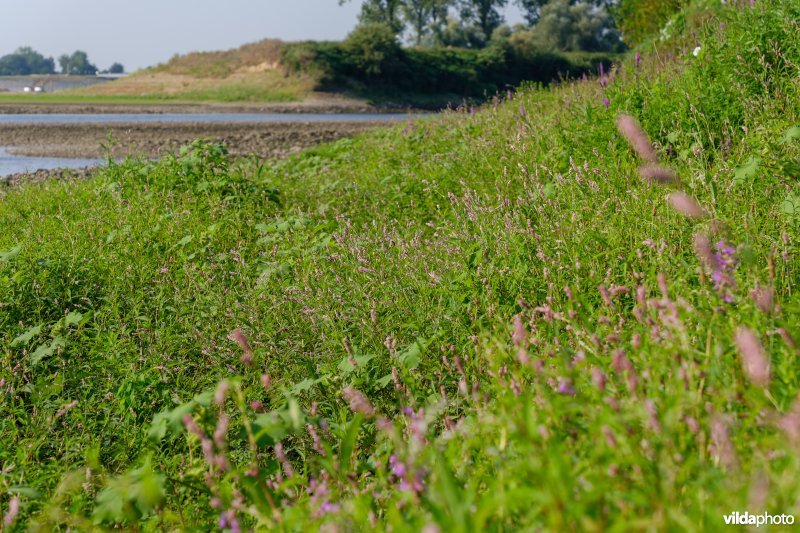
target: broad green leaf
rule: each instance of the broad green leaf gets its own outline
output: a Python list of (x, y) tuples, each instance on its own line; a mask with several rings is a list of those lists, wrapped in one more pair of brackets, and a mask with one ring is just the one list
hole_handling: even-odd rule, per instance
[(18, 245), (10, 250), (6, 251), (0, 251), (0, 261), (5, 262), (9, 261), (21, 252), (22, 248), (22, 245)]
[(64, 325), (67, 327), (75, 325), (79, 325), (83, 319), (84, 316), (81, 312), (73, 311), (69, 313), (64, 317)]
[(26, 344), (41, 333), (42, 327), (41, 325), (30, 327), (30, 328), (20, 335), (11, 341), (11, 346), (15, 347)]
[(33, 365), (37, 365), (43, 359), (51, 356), (55, 354), (60, 346), (63, 348), (66, 344), (66, 340), (62, 337), (56, 337), (51, 342), (43, 344), (36, 349), (29, 357), (30, 363)]
[(258, 445), (263, 446), (269, 446), (281, 441), (289, 432), (286, 422), (275, 413), (266, 413), (258, 415), (253, 421), (252, 425), (254, 437)]
[(800, 140), (800, 126), (793, 126), (788, 128), (784, 134), (783, 139), (785, 142), (789, 142), (796, 141)]
[(800, 218), (800, 194), (794, 193), (790, 193), (781, 204), (781, 211), (789, 220), (796, 221)]
[(180, 434), (183, 429), (183, 417), (188, 414), (192, 413), (197, 404), (195, 401), (190, 401), (171, 410), (163, 411), (155, 415), (148, 431), (148, 437), (157, 444), (168, 434), (175, 435)]
[(755, 177), (761, 165), (762, 159), (758, 157), (751, 157), (746, 163), (738, 167), (737, 168), (734, 173), (734, 184), (738, 186), (744, 185)]
[(315, 385), (321, 382), (323, 379), (315, 379), (308, 378), (294, 385), (294, 386), (291, 390), (291, 394), (295, 396), (308, 391)]

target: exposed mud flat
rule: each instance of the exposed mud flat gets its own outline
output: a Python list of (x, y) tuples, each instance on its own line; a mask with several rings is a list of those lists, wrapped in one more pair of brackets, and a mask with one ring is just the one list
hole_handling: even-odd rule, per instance
[(160, 123), (78, 124), (7, 124), (0, 127), (0, 146), (9, 147), (8, 153), (30, 156), (53, 157), (101, 158), (107, 155), (102, 145), (108, 145), (108, 138), (113, 139), (110, 156), (117, 158), (130, 155), (151, 158), (156, 158), (175, 151), (181, 146), (200, 138), (226, 143), (231, 153), (238, 155), (257, 155), (263, 157), (283, 157), (290, 153), (319, 144), (354, 135), (391, 122), (377, 121), (350, 122), (231, 123)]
[(275, 103), (210, 103), (206, 104), (190, 103), (156, 103), (150, 104), (73, 102), (75, 103), (29, 102), (24, 103), (8, 102), (0, 102), (0, 114), (115, 114), (120, 113), (143, 114), (157, 114), (180, 113), (194, 114), (217, 113), (321, 113), (335, 114), (354, 113), (371, 113), (409, 111), (414, 110), (403, 106), (396, 107), (388, 106), (375, 106), (363, 101), (343, 97), (327, 96), (299, 102)]

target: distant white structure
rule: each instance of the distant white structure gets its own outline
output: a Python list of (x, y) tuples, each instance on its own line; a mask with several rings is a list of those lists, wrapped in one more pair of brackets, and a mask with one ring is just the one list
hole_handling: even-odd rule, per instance
[(26, 86), (23, 88), (23, 92), (30, 93), (28, 92), (32, 92), (32, 88), (30, 86)]

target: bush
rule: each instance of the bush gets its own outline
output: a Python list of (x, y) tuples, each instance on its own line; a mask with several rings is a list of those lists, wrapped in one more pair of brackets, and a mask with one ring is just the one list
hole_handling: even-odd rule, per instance
[(366, 23), (358, 26), (342, 44), (342, 49), (348, 56), (350, 62), (365, 73), (367, 77), (377, 76), (391, 68), (392, 64), (396, 62), (401, 53), (401, 48), (397, 40), (396, 35), (390, 26), (382, 23)]
[(391, 55), (383, 54), (383, 60), (376, 64), (365, 61), (364, 48), (351, 45), (328, 42), (310, 42), (285, 45), (282, 57), (283, 64), (291, 71), (311, 73), (320, 76), (319, 88), (327, 90), (349, 90), (368, 93), (372, 96), (378, 93), (425, 95), (455, 94), (460, 96), (478, 98), (524, 82), (530, 82), (547, 84), (557, 79), (578, 77), (586, 73), (596, 72), (600, 62), (609, 65), (615, 59), (614, 55), (578, 53), (567, 55), (543, 51), (533, 46), (518, 46), (513, 36), (510, 40), (497, 40), (485, 49), (459, 48), (423, 48), (397, 49)]

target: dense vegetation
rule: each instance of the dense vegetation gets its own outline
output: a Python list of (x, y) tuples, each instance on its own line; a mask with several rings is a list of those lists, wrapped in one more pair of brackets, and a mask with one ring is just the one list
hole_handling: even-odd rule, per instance
[[(7, 76), (38, 75), (56, 74), (55, 61), (52, 57), (46, 57), (29, 47), (21, 47), (14, 52), (0, 57), (0, 75)], [(67, 75), (95, 75), (99, 69), (89, 61), (88, 56), (85, 52), (79, 50), (69, 54), (64, 54), (59, 57), (58, 62), (61, 68), (60, 73)], [(119, 63), (114, 63), (106, 72), (114, 74), (124, 73), (124, 67)]]
[(484, 99), (525, 82), (547, 84), (557, 80), (593, 75), (603, 68), (609, 69), (616, 55), (589, 53), (574, 53), (569, 55), (518, 46), (509, 40), (498, 40), (492, 46), (483, 49), (455, 48), (401, 48), (389, 33), (380, 39), (380, 27), (362, 26), (343, 43), (310, 42), (285, 44), (281, 61), (289, 71), (313, 73), (318, 77), (317, 89), (327, 91), (344, 91), (382, 101), (390, 99), (426, 106), (426, 96), (434, 98), (427, 105), (440, 106), (467, 98)]
[(348, 529), (452, 531), (515, 530), (717, 530), (731, 510), (800, 514), (800, 403), (798, 264), (800, 211), (800, 2), (718, 5), (690, 32), (597, 78), (546, 89), (531, 88), (491, 102), (475, 113), (465, 109), (311, 150), (284, 161), (232, 161), (221, 146), (197, 143), (162, 161), (113, 163), (89, 181), (42, 183), (5, 191), (0, 204), (0, 448), (0, 509), (10, 527), (90, 529), (105, 526), (159, 530), (189, 527), (314, 529), (326, 524)]

